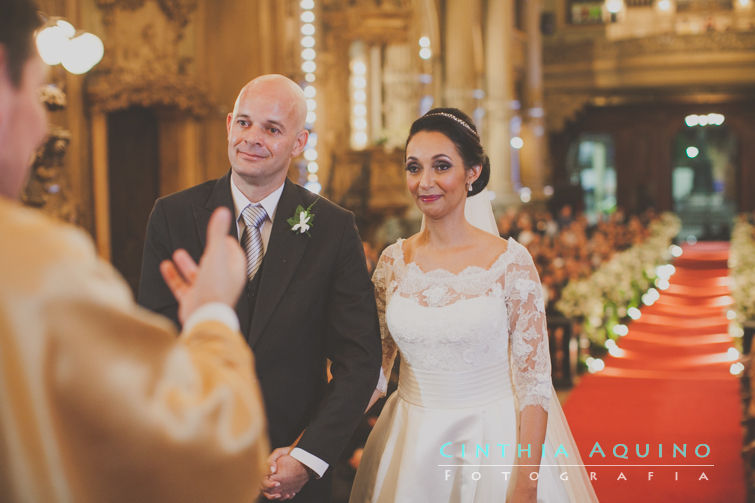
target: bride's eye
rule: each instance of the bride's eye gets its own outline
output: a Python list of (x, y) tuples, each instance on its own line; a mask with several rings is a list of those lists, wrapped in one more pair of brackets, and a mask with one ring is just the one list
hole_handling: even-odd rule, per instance
[(420, 171), (420, 166), (416, 163), (412, 162), (412, 163), (407, 164), (405, 168), (407, 172), (414, 174)]
[(450, 164), (446, 162), (439, 162), (434, 165), (434, 168), (439, 171), (445, 171), (451, 168), (451, 164)]

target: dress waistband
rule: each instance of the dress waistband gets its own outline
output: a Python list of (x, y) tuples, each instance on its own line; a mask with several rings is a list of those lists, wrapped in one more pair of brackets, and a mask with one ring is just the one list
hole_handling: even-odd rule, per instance
[(398, 391), (399, 397), (414, 405), (430, 408), (446, 408), (450, 409), (472, 407), (488, 403), (512, 396), (512, 388), (507, 366), (503, 364), (465, 371), (431, 371), (415, 369), (407, 365), (402, 359), (400, 367)]

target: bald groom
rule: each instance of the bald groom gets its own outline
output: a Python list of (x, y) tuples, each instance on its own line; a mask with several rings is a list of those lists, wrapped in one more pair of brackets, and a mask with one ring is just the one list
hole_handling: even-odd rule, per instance
[[(381, 357), (380, 340), (373, 292), (353, 214), (285, 178), (292, 159), (301, 154), (309, 138), (305, 125), (306, 106), (303, 92), (297, 84), (282, 75), (264, 75), (253, 80), (243, 87), (227, 120), (228, 155), (231, 168), (225, 176), (157, 200), (148, 223), (138, 300), (140, 304), (177, 322), (177, 304), (159, 273), (159, 264), (178, 248), (186, 249), (195, 260), (202, 255), (208, 219), (214, 209), (225, 206), (235, 217), (228, 232), (239, 240), (247, 254), (247, 282), (236, 309), (244, 335), (255, 355), (273, 446), (274, 471), (263, 483), (263, 497), (300, 502), (330, 502), (330, 472), (361, 418), (378, 379)], [(309, 208), (314, 217), (306, 233), (286, 222), (293, 217), (299, 222), (298, 207)], [(330, 359), (333, 379), (328, 383), (326, 365)]]

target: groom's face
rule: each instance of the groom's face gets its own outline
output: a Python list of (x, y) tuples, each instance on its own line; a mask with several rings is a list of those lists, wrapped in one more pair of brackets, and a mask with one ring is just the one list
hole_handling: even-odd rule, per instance
[(297, 99), (286, 86), (274, 80), (252, 81), (243, 89), (238, 98), (233, 113), (227, 117), (228, 149), (229, 159), (233, 172), (250, 184), (258, 186), (281, 183), (285, 177), (291, 160), (302, 152), (307, 140), (307, 131), (303, 129), (300, 108)]

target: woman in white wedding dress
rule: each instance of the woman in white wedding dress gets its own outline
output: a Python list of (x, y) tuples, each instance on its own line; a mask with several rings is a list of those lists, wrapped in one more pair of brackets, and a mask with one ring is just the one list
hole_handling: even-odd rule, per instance
[[(489, 177), (489, 164), (472, 120), (457, 109), (432, 109), (413, 123), (406, 146), (407, 188), (425, 217), (422, 231), (396, 243), (385, 249), (373, 275), (383, 340), (383, 373), (388, 376), (398, 349), (401, 355), (398, 390), (389, 398), (367, 442), (353, 486), (350, 502), (419, 503), (565, 502), (586, 503), (597, 501), (551, 385), (549, 352), (541, 284), (528, 250), (514, 240), (498, 238), (489, 200), (478, 201)], [(386, 392), (383, 375), (376, 394)], [(476, 199), (477, 211), (468, 203)]]

